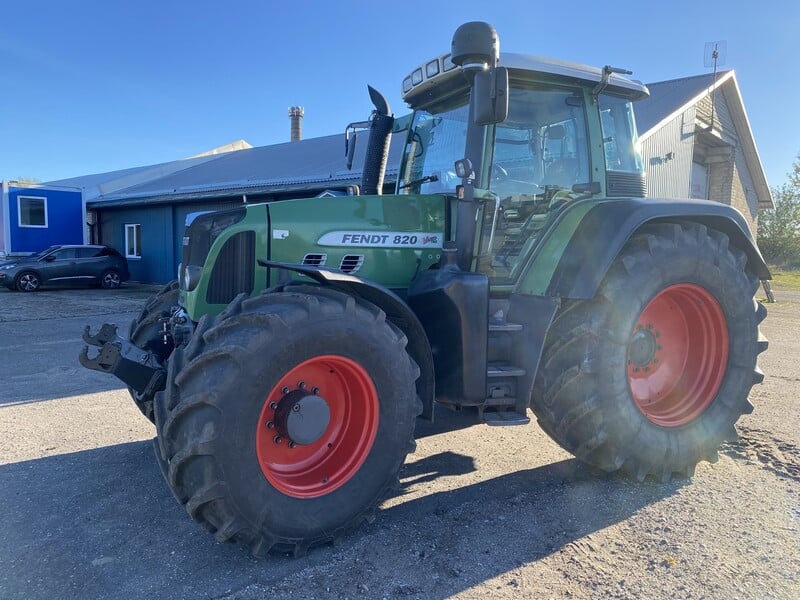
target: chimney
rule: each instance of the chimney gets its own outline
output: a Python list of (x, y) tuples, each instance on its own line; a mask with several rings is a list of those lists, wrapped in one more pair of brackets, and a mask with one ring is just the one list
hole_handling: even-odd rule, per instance
[(302, 119), (304, 115), (304, 108), (300, 106), (293, 106), (288, 109), (288, 114), (291, 121), (291, 142), (300, 141), (302, 138)]

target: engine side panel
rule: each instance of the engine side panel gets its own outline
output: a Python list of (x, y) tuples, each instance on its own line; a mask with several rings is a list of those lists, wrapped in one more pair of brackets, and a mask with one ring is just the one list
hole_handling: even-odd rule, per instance
[[(395, 290), (405, 290), (417, 273), (438, 262), (445, 237), (445, 197), (440, 195), (384, 195), (380, 196), (337, 196), (271, 203), (268, 207), (271, 227), (270, 240), (270, 260), (293, 264), (303, 264), (338, 269)], [(277, 280), (272, 276), (270, 281), (274, 284)]]

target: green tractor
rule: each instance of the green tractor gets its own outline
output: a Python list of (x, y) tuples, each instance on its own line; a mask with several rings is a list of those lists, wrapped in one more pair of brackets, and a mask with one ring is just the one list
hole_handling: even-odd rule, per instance
[(368, 123), (369, 133), (360, 195), (279, 201), (189, 216), (179, 277), (153, 298), (132, 325), (126, 341), (109, 325), (83, 339), (100, 348), (98, 356), (81, 355), (83, 365), (114, 374), (127, 384), (138, 406), (156, 425), (155, 454), (170, 488), (189, 514), (221, 539), (243, 543), (257, 555), (268, 551), (301, 553), (311, 546), (335, 540), (373, 514), (397, 483), (406, 454), (413, 451), (416, 418), (434, 419), (434, 403), (471, 410), (487, 425), (525, 425), (531, 412), (548, 435), (577, 458), (603, 471), (622, 471), (639, 480), (691, 476), (699, 460), (714, 460), (721, 441), (736, 437), (735, 422), (753, 409), (747, 398), (752, 385), (763, 380), (756, 358), (768, 345), (758, 330), (766, 310), (753, 299), (760, 280), (771, 277), (741, 214), (718, 202), (647, 199), (632, 104), (649, 92), (619, 69), (602, 69), (500, 52), (497, 32), (487, 23), (466, 23), (454, 33), (451, 52), (417, 67), (403, 82), (404, 101), (413, 109), (395, 195), (380, 195), (393, 121), (386, 99), (370, 88), (375, 109)]

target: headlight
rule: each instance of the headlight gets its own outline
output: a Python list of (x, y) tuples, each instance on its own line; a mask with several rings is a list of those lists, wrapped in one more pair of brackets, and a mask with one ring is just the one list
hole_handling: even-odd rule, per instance
[(0, 266), (0, 270), (9, 270), (16, 267), (18, 265), (14, 264), (10, 264), (6, 265)]
[(190, 265), (185, 268), (183, 274), (183, 289), (187, 291), (191, 291), (198, 285), (202, 272), (202, 267), (192, 266)]

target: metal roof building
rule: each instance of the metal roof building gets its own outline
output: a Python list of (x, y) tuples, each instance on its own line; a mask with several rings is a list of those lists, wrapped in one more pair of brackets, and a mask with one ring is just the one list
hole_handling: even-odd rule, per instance
[[(364, 144), (357, 148), (352, 170), (346, 169), (343, 138), (341, 134), (254, 148), (224, 154), (202, 162), (187, 161), (186, 167), (163, 176), (105, 194), (89, 202), (89, 208), (96, 209), (145, 203), (152, 204), (247, 196), (248, 200), (265, 197), (272, 198), (287, 194), (311, 195), (328, 188), (345, 189), (361, 182)], [(387, 171), (387, 178), (396, 177), (403, 139), (394, 136)]]
[[(366, 143), (357, 144), (352, 171), (346, 168), (343, 138), (341, 134), (261, 147), (246, 147), (232, 151), (214, 152), (183, 160), (62, 180), (48, 184), (82, 190), (86, 204), (87, 228), (86, 239), (115, 247), (125, 254), (129, 262), (132, 280), (147, 282), (165, 282), (174, 278), (181, 258), (183, 232), (186, 216), (192, 212), (217, 210), (250, 203), (293, 197), (307, 197), (326, 193), (354, 193), (361, 182)], [(386, 176), (386, 190), (394, 189), (404, 138), (403, 134), (393, 136)], [(395, 129), (404, 129), (408, 120), (400, 118)]]

